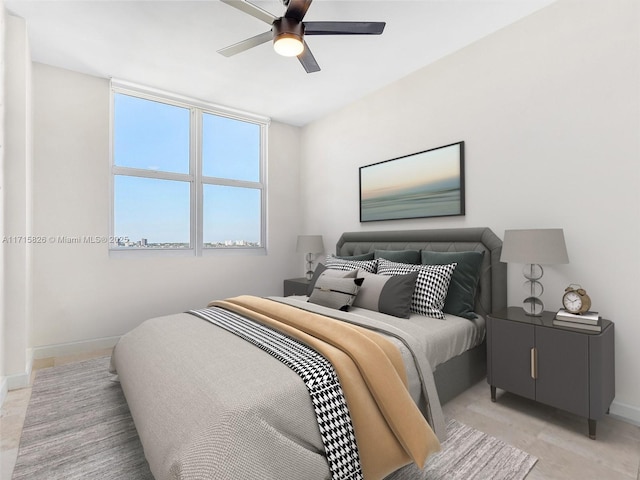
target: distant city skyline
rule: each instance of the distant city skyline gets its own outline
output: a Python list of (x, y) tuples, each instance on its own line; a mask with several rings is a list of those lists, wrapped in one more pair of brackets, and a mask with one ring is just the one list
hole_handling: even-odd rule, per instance
[[(138, 240), (131, 239), (127, 237), (119, 237), (119, 240), (114, 245), (115, 247), (126, 248), (185, 248), (183, 249), (191, 248), (191, 245), (187, 242), (150, 242), (145, 237)], [(261, 247), (260, 242), (254, 242), (236, 239), (237, 240), (227, 240), (220, 242), (207, 242), (203, 243), (203, 248), (220, 248), (243, 247)]]

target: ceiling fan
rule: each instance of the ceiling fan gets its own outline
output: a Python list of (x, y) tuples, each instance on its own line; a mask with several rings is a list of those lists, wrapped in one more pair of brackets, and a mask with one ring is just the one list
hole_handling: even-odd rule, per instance
[(285, 15), (278, 18), (269, 12), (245, 0), (220, 0), (237, 9), (271, 25), (271, 30), (218, 50), (220, 54), (229, 57), (272, 40), (276, 52), (284, 56), (297, 56), (307, 73), (318, 72), (320, 68), (304, 39), (304, 35), (381, 35), (385, 27), (385, 22), (358, 22), (314, 21), (306, 22), (302, 21), (313, 0), (281, 0), (286, 7)]

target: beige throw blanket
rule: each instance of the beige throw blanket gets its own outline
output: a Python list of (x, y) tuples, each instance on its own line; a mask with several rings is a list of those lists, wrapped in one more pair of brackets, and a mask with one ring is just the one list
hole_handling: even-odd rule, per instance
[(320, 315), (266, 299), (249, 296), (242, 296), (221, 301), (210, 302), (209, 306), (218, 306), (235, 312), (274, 328), (307, 344), (331, 361), (340, 380), (352, 418), (365, 479), (379, 479), (412, 461), (422, 468), (429, 454), (439, 451), (440, 445), (438, 439), (407, 391), (405, 370), (400, 353), (396, 346), (380, 335), (367, 329), (337, 321)]

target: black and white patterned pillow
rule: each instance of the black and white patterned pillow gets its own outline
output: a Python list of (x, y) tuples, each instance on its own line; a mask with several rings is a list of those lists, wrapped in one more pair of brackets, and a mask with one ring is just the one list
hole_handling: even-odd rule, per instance
[(377, 267), (377, 260), (370, 260), (366, 261), (342, 259), (338, 258), (333, 255), (328, 255), (324, 263), (327, 268), (337, 270), (348, 271), (361, 269), (370, 273), (376, 273)]
[(399, 275), (418, 271), (418, 276), (414, 292), (412, 297), (410, 310), (415, 313), (440, 319), (444, 319), (444, 315), (442, 311), (450, 282), (457, 263), (441, 265), (417, 265), (392, 262), (384, 259), (378, 259), (378, 274), (383, 275)]

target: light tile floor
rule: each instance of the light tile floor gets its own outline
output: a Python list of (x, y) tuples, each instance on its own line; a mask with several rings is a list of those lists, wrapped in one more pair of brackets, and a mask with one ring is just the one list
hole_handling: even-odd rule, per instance
[[(538, 461), (526, 480), (640, 480), (640, 428), (609, 416), (597, 423), (597, 440), (590, 440), (587, 435), (587, 423), (584, 419), (499, 390), (496, 404), (490, 401), (489, 388), (485, 381), (481, 381), (442, 407), (446, 416), (454, 418), (470, 426), (499, 438), (508, 443), (538, 457)], [(0, 479), (10, 479), (16, 461), (21, 432), (32, 388), (10, 391), (2, 406), (0, 421)], [(34, 370), (111, 354), (109, 349), (82, 355), (47, 359), (34, 362)]]
[(496, 437), (537, 457), (538, 461), (528, 476), (526, 480), (640, 480), (640, 427), (622, 421), (608, 415), (597, 423), (596, 440), (591, 440), (588, 436), (587, 419), (502, 391), (498, 389), (497, 402), (491, 403), (489, 385), (483, 380), (442, 407), (445, 415)]

